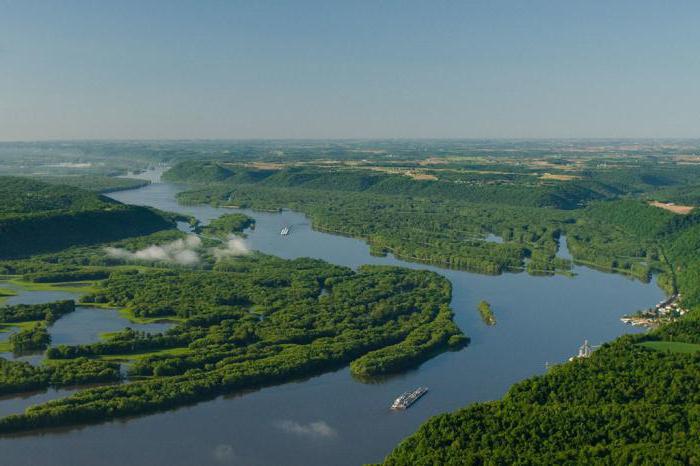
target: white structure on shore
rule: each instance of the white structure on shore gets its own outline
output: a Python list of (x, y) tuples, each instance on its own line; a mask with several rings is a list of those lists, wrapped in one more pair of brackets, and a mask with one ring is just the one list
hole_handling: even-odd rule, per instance
[(591, 356), (593, 352), (593, 347), (589, 344), (588, 340), (585, 340), (583, 345), (579, 347), (578, 353), (576, 356), (572, 356), (568, 361), (572, 361), (576, 359), (587, 358)]

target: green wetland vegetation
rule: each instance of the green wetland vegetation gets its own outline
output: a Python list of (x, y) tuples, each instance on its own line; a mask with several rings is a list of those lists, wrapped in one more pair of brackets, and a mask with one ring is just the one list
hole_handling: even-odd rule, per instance
[[(663, 228), (676, 215), (647, 204), (644, 196), (651, 196), (658, 187), (656, 183), (688, 183), (687, 174), (682, 170), (656, 169), (630, 171), (627, 167), (604, 174), (585, 170), (570, 180), (541, 180), (541, 176), (527, 174), (513, 180), (499, 172), (475, 173), (458, 169), (446, 175), (441, 171), (433, 171), (442, 178), (435, 180), (417, 180), (405, 175), (348, 167), (331, 169), (311, 166), (262, 169), (239, 163), (203, 162), (184, 162), (166, 173), (167, 180), (192, 183), (192, 190), (180, 194), (179, 200), (186, 204), (208, 203), (219, 206), (235, 206), (266, 210), (285, 208), (301, 211), (310, 217), (315, 229), (365, 239), (376, 255), (391, 253), (401, 259), (490, 274), (525, 270), (532, 274), (570, 273), (571, 261), (557, 256), (558, 239), (565, 234), (575, 261), (605, 270), (628, 274), (647, 281), (652, 273), (667, 270), (668, 265), (658, 240)], [(566, 202), (553, 201), (542, 193), (556, 191), (555, 199), (568, 198)], [(630, 197), (632, 188), (640, 193), (634, 198)], [(533, 193), (544, 196), (545, 200), (532, 198)], [(490, 234), (503, 241), (488, 241)], [(597, 186), (596, 195), (591, 194), (590, 186)]]
[(491, 326), (496, 324), (496, 319), (490, 304), (488, 302), (481, 300), (478, 305), (477, 308), (481, 316), (481, 317), (485, 324)]
[[(193, 267), (156, 259), (149, 261), (110, 256), (104, 246), (76, 246), (67, 250), (0, 262), (4, 274), (22, 278), (14, 282), (39, 287), (56, 288), (58, 284), (73, 283), (84, 292), (83, 303), (121, 307), (136, 320), (170, 320), (178, 324), (164, 333), (148, 334), (128, 329), (103, 336), (101, 342), (78, 345), (58, 345), (47, 349), (44, 363), (36, 367), (20, 361), (4, 361), (3, 393), (89, 383), (115, 382), (122, 379), (116, 360), (131, 360), (126, 383), (83, 389), (68, 397), (31, 407), (25, 413), (0, 419), (0, 431), (5, 432), (84, 423), (163, 410), (208, 399), (231, 391), (278, 383), (350, 365), (353, 374), (363, 379), (400, 371), (416, 365), (442, 351), (463, 346), (468, 341), (453, 321), (450, 307), (451, 285), (436, 273), (388, 267), (366, 266), (357, 271), (309, 259), (285, 260), (260, 254), (218, 259), (210, 252), (213, 243), (192, 243), (203, 260)], [(35, 305), (17, 305), (0, 308), (0, 317), (5, 325), (28, 324), (10, 337), (10, 345), (17, 350), (42, 350), (51, 342), (45, 328), (76, 308), (72, 301)], [(156, 245), (168, 246), (185, 235), (173, 229), (146, 236), (127, 239), (109, 245), (118, 250), (136, 251)], [(239, 214), (226, 215), (201, 228), (202, 233), (223, 237), (253, 225), (251, 219)]]
[(7, 298), (16, 294), (14, 291), (2, 288), (0, 288), (0, 305)]
[[(700, 384), (700, 215), (696, 209), (682, 215), (649, 204), (650, 200), (697, 206), (699, 165), (686, 146), (640, 146), (633, 154), (616, 143), (605, 147), (605, 157), (575, 145), (523, 144), (518, 150), (478, 143), (421, 145), (384, 142), (368, 147), (362, 143), (233, 145), (235, 154), (218, 144), (149, 147), (134, 143), (140, 165), (163, 161), (174, 165), (165, 178), (191, 186), (178, 197), (182, 203), (273, 210), (288, 208), (306, 213), (316, 229), (366, 240), (373, 254), (493, 275), (522, 271), (533, 275), (572, 274), (574, 262), (648, 282), (654, 273), (667, 293), (679, 292), (686, 316), (645, 334), (625, 336), (601, 346), (592, 356), (553, 366), (546, 373), (514, 384), (502, 400), (478, 403), (430, 419), (386, 457), (384, 464), (690, 464), (700, 461), (698, 411)], [(443, 351), (464, 346), (469, 340), (453, 321), (450, 282), (434, 272), (370, 265), (354, 270), (311, 259), (286, 260), (258, 253), (230, 258), (214, 252), (223, 239), (253, 226), (252, 218), (233, 212), (196, 229), (204, 239), (192, 248), (198, 259), (187, 265), (136, 252), (186, 239), (184, 234), (173, 229), (175, 217), (152, 209), (124, 205), (95, 194), (128, 185), (92, 178), (60, 184), (6, 176), (0, 185), (0, 273), (35, 288), (71, 282), (90, 305), (118, 307), (135, 321), (169, 320), (175, 326), (158, 334), (127, 329), (107, 334), (97, 343), (49, 346), (40, 365), (0, 358), (0, 394), (14, 394), (40, 389), (97, 384), (0, 419), (0, 433), (98, 422), (170, 409), (245, 389), (286, 382), (348, 366), (355, 378), (364, 381), (412, 368)], [(18, 351), (42, 350), (51, 344), (47, 330), (60, 316), (70, 313), (74, 304), (57, 302), (47, 305), (0, 306), (0, 324), (16, 331), (3, 344)], [(489, 303), (477, 306), (486, 324), (496, 323)], [(100, 160), (119, 150), (107, 143), (94, 151)], [(565, 236), (571, 258), (560, 256), (559, 245)], [(128, 373), (119, 372), (122, 361), (129, 361)], [(106, 246), (128, 253), (107, 254)], [(40, 143), (24, 150), (42, 151)], [(74, 150), (89, 150), (78, 142)]]
[[(111, 335), (103, 342), (87, 345), (53, 347), (46, 353), (50, 361), (68, 362), (105, 356), (141, 354), (130, 367), (130, 374), (139, 378), (126, 384), (82, 390), (66, 398), (29, 408), (25, 414), (8, 416), (0, 420), (0, 430), (5, 432), (95, 421), (171, 408), (210, 398), (234, 390), (281, 382), (331, 369), (349, 363), (356, 376), (368, 377), (394, 372), (416, 364), (438, 351), (464, 344), (465, 338), (451, 320), (449, 282), (434, 273), (382, 267), (366, 267), (357, 272), (312, 260), (286, 261), (264, 255), (217, 263), (213, 271), (156, 270), (115, 272), (87, 299), (127, 307), (139, 317), (180, 317), (181, 323), (163, 334), (144, 334), (127, 330)], [(182, 351), (168, 353), (161, 350), (174, 348)]]
[[(118, 365), (84, 358), (76, 358), (70, 361), (61, 361), (36, 367), (24, 361), (10, 361), (0, 357), (0, 394), (6, 395), (44, 389), (51, 387), (61, 387), (82, 384), (117, 381), (121, 378)], [(45, 350), (52, 340), (46, 329), (57, 320), (75, 310), (75, 302), (70, 300), (43, 304), (23, 304), (8, 306), (0, 306), (0, 321), (5, 332), (15, 327), (17, 331), (9, 336), (9, 350), (15, 353), (37, 352)]]
[(75, 302), (70, 300), (44, 304), (22, 304), (10, 306), (0, 306), (0, 323), (5, 329), (14, 327), (18, 327), (18, 331), (8, 337), (8, 349), (16, 354), (36, 352), (45, 350), (51, 342), (51, 338), (47, 331), (47, 327), (61, 317), (75, 310)]
[(49, 346), (51, 339), (44, 325), (40, 323), (37, 323), (32, 326), (21, 330), (13, 334), (9, 337), (9, 341), (11, 349), (14, 353), (25, 353), (44, 350)]
[[(681, 215), (647, 204), (651, 199), (676, 200), (667, 186), (691, 184), (697, 169), (654, 165), (599, 171), (584, 169), (560, 174), (576, 178), (538, 183), (523, 172), (492, 196), (493, 180), (461, 183), (366, 171), (353, 168), (323, 170), (318, 167), (285, 167), (267, 170), (241, 165), (210, 162), (206, 172), (216, 174), (216, 183), (201, 188), (186, 175), (195, 165), (183, 164), (169, 174), (169, 178), (192, 183), (193, 189), (180, 195), (181, 202), (240, 206), (264, 209), (287, 207), (307, 213), (319, 230), (336, 232), (365, 239), (376, 254), (394, 253), (399, 258), (489, 273), (524, 270), (534, 274), (568, 272), (571, 262), (556, 255), (558, 239), (565, 235), (573, 260), (602, 270), (627, 274), (646, 282), (655, 272), (666, 291), (682, 293), (682, 304), (692, 311), (680, 322), (643, 336), (623, 337), (598, 349), (591, 358), (557, 366), (544, 375), (515, 385), (502, 401), (472, 405), (465, 410), (432, 418), (385, 459), (386, 464), (536, 464), (602, 462), (622, 463), (665, 462), (687, 464), (698, 460), (694, 413), (699, 379), (695, 349), (700, 333), (693, 325), (700, 307), (700, 215), (697, 210)], [(503, 242), (487, 242), (488, 233), (501, 238)], [(493, 315), (484, 308), (485, 320), (492, 321)]]

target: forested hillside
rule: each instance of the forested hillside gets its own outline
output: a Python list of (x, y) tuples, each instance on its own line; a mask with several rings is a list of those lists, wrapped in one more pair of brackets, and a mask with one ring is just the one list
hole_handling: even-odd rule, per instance
[(149, 184), (147, 180), (120, 177), (93, 175), (74, 175), (72, 176), (49, 176), (33, 177), (33, 179), (52, 184), (70, 186), (85, 190), (102, 193), (107, 193), (117, 191), (137, 188)]
[[(690, 313), (682, 320), (645, 335), (623, 337), (596, 350), (592, 357), (553, 367), (544, 375), (514, 385), (503, 400), (478, 404), (430, 420), (386, 459), (388, 464), (690, 463), (700, 460), (697, 444), (698, 356), (692, 352), (700, 342), (700, 214), (679, 215), (648, 204), (649, 199), (678, 200), (684, 186), (693, 186), (694, 167), (686, 171), (650, 163), (637, 168), (556, 170), (550, 161), (545, 175), (533, 165), (515, 163), (504, 168), (480, 161), (465, 169), (453, 160), (432, 168), (413, 163), (350, 165), (247, 164), (218, 161), (183, 161), (166, 174), (167, 179), (193, 185), (178, 198), (183, 202), (270, 209), (291, 208), (309, 214), (315, 228), (366, 239), (375, 255), (391, 253), (405, 259), (493, 274), (525, 270), (531, 273), (570, 273), (573, 262), (556, 256), (563, 236), (576, 262), (649, 280), (653, 272), (667, 291), (679, 291)], [(178, 324), (164, 333), (151, 335), (126, 329), (96, 343), (48, 348), (49, 364), (36, 368), (16, 362), (4, 362), (0, 391), (11, 393), (81, 381), (111, 382), (121, 378), (111, 357), (131, 362), (127, 384), (90, 388), (0, 420), (0, 429), (6, 432), (98, 421), (176, 407), (240, 389), (285, 381), (349, 364), (354, 376), (363, 379), (412, 367), (440, 351), (465, 344), (466, 338), (452, 321), (449, 283), (435, 274), (380, 267), (361, 268), (357, 272), (311, 260), (289, 261), (258, 255), (216, 261), (207, 243), (198, 252), (203, 260), (190, 269), (174, 263), (129, 261), (130, 254), (107, 256), (101, 243), (166, 228), (173, 224), (159, 213), (146, 209), (129, 207), (80, 189), (6, 177), (0, 187), (4, 207), (0, 219), (0, 258), (46, 251), (61, 251), (0, 264), (0, 270), (37, 282), (86, 280), (101, 281), (86, 302), (122, 307), (135, 319), (173, 319)], [(8, 307), (1, 312), (8, 325), (18, 318), (27, 326), (9, 342), (19, 350), (47, 345), (45, 308)], [(210, 242), (252, 226), (251, 218), (233, 212), (197, 229)], [(147, 237), (128, 239), (109, 247), (130, 251), (183, 239), (180, 233), (168, 230)], [(96, 245), (63, 251), (69, 245)], [(94, 181), (96, 191), (110, 184)]]
[(697, 440), (700, 382), (700, 214), (676, 215), (638, 201), (620, 201), (591, 205), (570, 235), (571, 250), (592, 257), (608, 248), (618, 253), (627, 248), (633, 259), (661, 260), (668, 264), (666, 279), (674, 282), (667, 285), (683, 293), (682, 303), (692, 311), (678, 321), (664, 325), (648, 334), (622, 337), (594, 352), (591, 357), (553, 367), (544, 375), (514, 385), (502, 401), (475, 404), (455, 413), (434, 417), (397, 447), (385, 460), (387, 465), (473, 464), (694, 464), (700, 461), (700, 444)]
[[(696, 211), (683, 216), (648, 204), (659, 193), (672, 193), (676, 186), (692, 184), (695, 170), (650, 166), (632, 170), (596, 170), (554, 175), (567, 182), (535, 183), (524, 171), (516, 176), (473, 175), (474, 183), (454, 183), (381, 172), (280, 168), (250, 177), (246, 169), (221, 163), (217, 183), (204, 187), (194, 181), (192, 190), (181, 195), (181, 201), (270, 209), (288, 207), (308, 213), (316, 228), (365, 238), (376, 254), (391, 252), (402, 258), (491, 273), (524, 269), (538, 273), (567, 270), (568, 262), (555, 256), (558, 241), (564, 234), (574, 260), (601, 269), (626, 273), (647, 281), (658, 272), (660, 284), (669, 292), (681, 292), (683, 306), (691, 310), (683, 319), (644, 335), (623, 337), (595, 351), (593, 356), (553, 367), (544, 375), (516, 384), (502, 401), (476, 404), (458, 412), (433, 418), (388, 456), (385, 464), (691, 464), (700, 461), (700, 448), (696, 440), (700, 378), (698, 353), (700, 338), (700, 216)], [(446, 177), (435, 171), (442, 179), (460, 180), (456, 174)], [(498, 235), (497, 241), (487, 241), (488, 234)]]
[(502, 401), (474, 404), (457, 412), (434, 417), (398, 446), (386, 459), (384, 465), (398, 465), (464, 464), (468, 465), (497, 464), (693, 464), (700, 460), (700, 445), (697, 441), (700, 382), (700, 355), (669, 353), (645, 348), (639, 344), (643, 340), (657, 337), (651, 336), (626, 336), (594, 352), (592, 357), (552, 368), (547, 374), (514, 385)]
[[(538, 178), (527, 175), (514, 176), (499, 172), (481, 173), (463, 172), (438, 173), (445, 181), (415, 180), (407, 176), (363, 170), (345, 170), (312, 168), (262, 169), (212, 162), (189, 162), (178, 165), (166, 174), (169, 178), (192, 182), (192, 189), (178, 196), (181, 202), (192, 204), (204, 203), (265, 209), (290, 208), (304, 212), (312, 218), (314, 228), (366, 239), (375, 254), (392, 253), (402, 259), (491, 274), (524, 270), (534, 274), (568, 273), (571, 261), (556, 257), (559, 237), (566, 234), (575, 260), (606, 270), (629, 274), (646, 281), (653, 272), (668, 271), (668, 262), (660, 251), (657, 236), (674, 215), (635, 199), (617, 197), (623, 194), (622, 188), (649, 190), (657, 187), (650, 182), (659, 180), (662, 175), (652, 170), (648, 176), (639, 173), (627, 174), (622, 171), (591, 175), (575, 184), (571, 181), (537, 182)], [(573, 196), (568, 203), (580, 207), (572, 210), (537, 207), (540, 203), (526, 201), (550, 189)], [(664, 178), (679, 183), (685, 180), (678, 172), (665, 170)], [(589, 196), (580, 192), (581, 184), (598, 187), (596, 196)], [(518, 201), (532, 206), (518, 205), (503, 196), (511, 189)], [(476, 199), (464, 194), (465, 185), (480, 191)], [(203, 187), (202, 182), (214, 169), (218, 175)], [(407, 186), (407, 190), (383, 188)]]
[(423, 197), (437, 199), (479, 202), (528, 207), (550, 207), (566, 209), (574, 208), (586, 201), (605, 198), (617, 193), (607, 186), (592, 180), (585, 180), (567, 183), (555, 182), (539, 182), (536, 178), (520, 183), (513, 183), (502, 176), (495, 180), (489, 180), (487, 176), (469, 176), (468, 181), (449, 179), (414, 179), (408, 176), (365, 170), (334, 170), (310, 168), (287, 168), (280, 170), (265, 170), (213, 162), (186, 161), (177, 165), (165, 174), (164, 179), (174, 182), (197, 183), (220, 182), (243, 184), (253, 184), (275, 188), (291, 188), (311, 190), (358, 192), (371, 193), (377, 195), (393, 195)]
[(24, 257), (35, 253), (58, 250), (77, 244), (91, 244), (146, 234), (172, 227), (174, 223), (154, 210), (135, 206), (127, 206), (90, 192), (63, 185), (55, 185), (18, 177), (0, 177), (0, 258)]

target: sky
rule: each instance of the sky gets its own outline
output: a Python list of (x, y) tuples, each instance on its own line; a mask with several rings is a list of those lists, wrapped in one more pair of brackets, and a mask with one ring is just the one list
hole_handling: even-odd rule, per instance
[(698, 1), (557, 0), (411, 1), (354, 0), (136, 1), (0, 0), (0, 140), (104, 139), (319, 138), (485, 138), (700, 137), (700, 5)]

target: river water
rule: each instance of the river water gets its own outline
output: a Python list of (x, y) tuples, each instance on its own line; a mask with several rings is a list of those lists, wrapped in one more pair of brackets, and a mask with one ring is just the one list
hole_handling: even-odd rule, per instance
[[(114, 309), (97, 308), (88, 306), (78, 306), (76, 310), (62, 317), (47, 328), (51, 338), (51, 346), (66, 345), (88, 344), (98, 342), (102, 333), (119, 331), (129, 327), (135, 330), (151, 333), (161, 333), (172, 327), (173, 323), (161, 322), (138, 324), (130, 321), (121, 315), (118, 310)], [(62, 300), (79, 300), (81, 294), (73, 291), (49, 290), (41, 290), (37, 291), (27, 290), (15, 285), (0, 282), (0, 286), (13, 290), (17, 294), (6, 299), (3, 304), (11, 305), (18, 304), (40, 304)], [(0, 356), (7, 359), (25, 361), (35, 365), (40, 363), (44, 359), (43, 352), (23, 355), (18, 355), (8, 352), (0, 352)], [(24, 409), (25, 404), (14, 405), (12, 397), (0, 398), (0, 414), (18, 412)], [(0, 342), (6, 340), (20, 329), (13, 327), (0, 333)]]
[[(369, 385), (352, 379), (348, 368), (295, 382), (220, 398), (165, 413), (89, 426), (0, 439), (1, 464), (36, 465), (218, 465), (354, 465), (381, 460), (395, 445), (433, 415), (455, 410), (472, 402), (499, 399), (514, 382), (545, 371), (545, 363), (560, 363), (576, 352), (585, 338), (596, 345), (637, 329), (622, 324), (618, 317), (660, 301), (664, 293), (654, 284), (646, 284), (620, 276), (575, 266), (575, 277), (533, 277), (524, 273), (488, 276), (405, 262), (391, 257), (372, 257), (364, 241), (313, 231), (306, 216), (293, 212), (265, 213), (242, 210), (257, 220), (246, 241), (252, 249), (286, 258), (313, 257), (354, 268), (362, 264), (387, 264), (438, 271), (452, 281), (455, 321), (471, 339), (471, 345), (459, 351), (441, 354), (411, 371)], [(205, 222), (233, 210), (206, 206), (179, 206), (174, 199), (181, 187), (156, 182), (143, 188), (109, 194), (117, 200), (192, 215)], [(431, 391), (406, 412), (391, 412), (388, 405), (402, 392), (425, 384)], [(483, 298), (491, 303), (498, 324), (489, 328), (481, 320), (475, 306)], [(292, 229), (286, 238), (279, 233), (286, 224)]]

